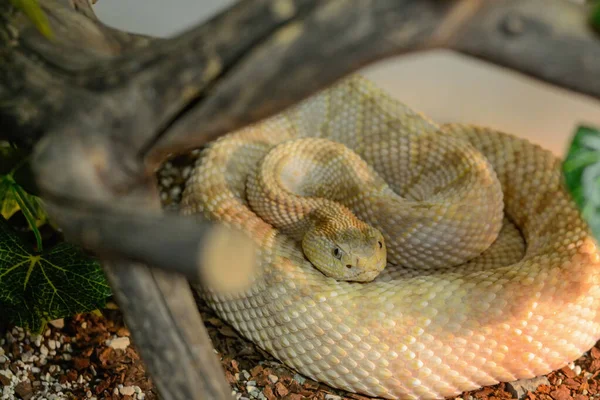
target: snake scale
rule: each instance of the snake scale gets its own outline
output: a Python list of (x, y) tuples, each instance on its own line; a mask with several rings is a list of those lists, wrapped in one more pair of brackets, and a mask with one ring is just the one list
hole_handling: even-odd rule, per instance
[[(181, 212), (205, 217), (246, 232), (259, 247), (260, 270), (249, 289), (239, 294), (218, 294), (205, 287), (198, 290), (211, 307), (239, 332), (290, 367), (314, 379), (345, 390), (378, 397), (408, 399), (438, 399), (499, 382), (534, 377), (562, 367), (591, 348), (600, 337), (600, 263), (597, 245), (562, 185), (559, 158), (528, 141), (487, 128), (455, 124), (438, 125), (401, 104), (361, 76), (351, 76), (271, 119), (224, 136), (205, 147), (185, 190)], [(319, 201), (320, 195), (326, 196), (384, 235), (388, 263), (362, 282), (334, 278), (314, 267), (308, 260), (301, 241), (302, 231), (285, 225), (289, 214), (301, 224), (309, 211), (292, 203), (273, 203), (275, 196), (255, 194), (251, 205), (247, 195), (259, 184), (261, 161), (279, 151), (271, 170), (284, 192), (303, 201)], [(349, 269), (369, 266), (359, 258), (345, 262)], [(342, 246), (337, 250), (320, 249), (329, 256), (352, 251)], [(325, 183), (312, 182), (317, 178), (326, 179)]]

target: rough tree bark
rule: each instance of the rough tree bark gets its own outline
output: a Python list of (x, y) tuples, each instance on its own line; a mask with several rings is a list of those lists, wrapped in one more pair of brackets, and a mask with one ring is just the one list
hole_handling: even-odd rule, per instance
[[(587, 25), (586, 8), (563, 0), (442, 0), (243, 0), (207, 22), (171, 39), (163, 40), (125, 33), (107, 27), (98, 22), (87, 0), (40, 0), (56, 34), (53, 42), (46, 40), (6, 2), (0, 3), (0, 138), (35, 148), (33, 165), (38, 187), (50, 211), (70, 239), (94, 251), (104, 258), (106, 272), (137, 344), (164, 399), (227, 398), (231, 395), (195, 307), (186, 277), (211, 285), (227, 265), (205, 265), (199, 261), (209, 251), (225, 253), (229, 242), (242, 240), (207, 223), (161, 213), (153, 173), (168, 155), (193, 149), (220, 135), (277, 113), (367, 64), (389, 56), (433, 48), (448, 48), (502, 65), (556, 85), (600, 99), (600, 42)], [(252, 264), (252, 252), (233, 267), (245, 266), (239, 277), (249, 276)]]

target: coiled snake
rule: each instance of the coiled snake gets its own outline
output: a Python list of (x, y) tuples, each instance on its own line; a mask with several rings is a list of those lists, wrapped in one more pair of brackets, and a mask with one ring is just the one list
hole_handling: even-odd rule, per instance
[[(266, 121), (225, 136), (209, 145), (203, 152), (184, 193), (182, 209), (185, 214), (201, 214), (247, 232), (260, 249), (260, 271), (251, 288), (239, 295), (218, 295), (205, 288), (200, 292), (214, 310), (240, 333), (300, 373), (342, 389), (385, 398), (436, 399), (504, 381), (533, 377), (558, 369), (590, 349), (600, 337), (599, 251), (579, 213), (563, 188), (559, 160), (549, 152), (524, 140), (486, 128), (452, 124), (439, 126), (402, 105), (358, 75), (346, 79), (293, 108)], [(327, 224), (305, 243), (303, 239), (319, 222), (319, 207), (334, 211), (321, 213), (351, 222)], [(309, 263), (310, 250), (327, 257), (322, 272)], [(376, 253), (381, 246), (388, 253), (385, 269)], [(356, 227), (367, 233), (361, 237), (345, 232)]]

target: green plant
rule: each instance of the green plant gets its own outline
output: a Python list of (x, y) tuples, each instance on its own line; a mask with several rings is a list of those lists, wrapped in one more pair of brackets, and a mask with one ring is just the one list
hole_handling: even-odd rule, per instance
[(49, 22), (46, 16), (36, 0), (10, 0), (13, 5), (18, 9), (25, 13), (28, 17), (34, 24), (41, 33), (48, 38), (52, 38), (53, 37)]
[[(49, 320), (65, 317), (78, 313), (92, 311), (103, 306), (110, 293), (110, 288), (104, 276), (99, 262), (74, 245), (60, 240), (52, 246), (45, 246), (40, 229), (49, 223), (41, 200), (25, 190), (23, 186), (31, 186), (27, 169), (28, 153), (5, 143), (0, 145), (0, 202), (1, 206), (0, 225), (0, 318), (39, 332)], [(16, 230), (14, 225), (7, 220), (15, 216), (20, 212), (26, 221), (23, 231), (30, 232), (34, 239), (27, 240), (23, 233)]]
[(579, 126), (575, 133), (563, 164), (563, 171), (567, 188), (581, 211), (583, 217), (590, 227), (597, 240), (600, 240), (600, 130), (587, 126)]
[(590, 20), (593, 27), (595, 29), (600, 32), (600, 1), (596, 0), (593, 4), (592, 9)]

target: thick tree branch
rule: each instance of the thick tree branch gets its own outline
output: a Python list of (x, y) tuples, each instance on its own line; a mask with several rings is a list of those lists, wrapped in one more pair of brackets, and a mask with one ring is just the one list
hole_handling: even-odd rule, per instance
[(491, 2), (476, 13), (461, 30), (459, 37), (449, 44), (450, 48), (517, 71), (546, 82), (600, 99), (600, 36), (590, 27), (588, 7), (564, 0), (509, 0), (498, 2)]
[[(98, 25), (88, 7), (81, 7), (83, 15), (63, 6), (69, 2), (48, 1), (44, 4), (59, 42), (49, 43), (40, 38), (23, 18), (0, 6), (0, 19), (4, 18), (6, 23), (0, 31), (0, 51), (9, 55), (0, 67), (0, 123), (4, 136), (25, 145), (36, 143), (41, 135), (68, 139), (73, 135), (74, 142), (39, 143), (47, 157), (55, 157), (52, 174), (65, 177), (65, 183), (91, 177), (93, 190), (87, 197), (84, 185), (64, 186), (45, 195), (49, 211), (74, 241), (92, 247), (105, 257), (104, 268), (133, 336), (162, 397), (166, 399), (229, 399), (231, 392), (225, 380), (208, 335), (196, 310), (192, 294), (186, 279), (178, 274), (166, 274), (135, 262), (122, 260), (151, 261), (153, 256), (142, 250), (145, 239), (156, 249), (165, 238), (155, 226), (148, 226), (148, 222), (160, 223), (165, 217), (158, 214), (160, 206), (153, 180), (146, 177), (136, 178), (134, 187), (119, 200), (111, 202), (116, 196), (109, 189), (108, 196), (103, 196), (104, 179), (110, 180), (109, 176), (97, 176), (95, 166), (109, 161), (102, 157), (120, 145), (116, 142), (113, 148), (96, 127), (108, 131), (114, 123), (100, 93), (87, 93), (76, 84), (77, 73), (149, 42), (147, 38), (132, 36)], [(197, 251), (209, 246), (213, 229), (206, 224), (192, 224), (187, 220), (187, 252), (181, 259), (165, 260), (167, 250), (157, 257), (159, 262), (184, 267), (177, 270), (207, 282), (216, 275), (197, 269), (203, 253)], [(85, 121), (86, 112), (95, 107), (104, 108), (105, 121), (95, 127), (95, 119), (81, 125), (70, 124), (72, 114)], [(148, 219), (120, 212), (118, 205), (148, 211)], [(91, 133), (78, 141), (77, 131), (85, 130), (89, 125)], [(65, 159), (65, 163), (56, 163), (56, 159)], [(115, 252), (120, 253), (115, 261), (112, 256)], [(121, 225), (128, 222), (126, 229)]]
[[(269, 0), (243, 0), (210, 21), (170, 40), (159, 40), (117, 31), (99, 23), (85, 0), (39, 0), (50, 19), (57, 41), (49, 42), (6, 2), (0, 2), (0, 129), (3, 138), (35, 148), (34, 171), (42, 193), (67, 236), (112, 261), (105, 266), (135, 338), (164, 399), (226, 398), (229, 394), (207, 336), (194, 307), (186, 281), (179, 275), (166, 275), (136, 263), (141, 262), (208, 281), (206, 272), (214, 271), (218, 263), (201, 263), (201, 256), (193, 257), (208, 246), (213, 227), (205, 223), (194, 224), (161, 213), (153, 174), (167, 154), (189, 150), (227, 132), (275, 114), (367, 64), (389, 56), (432, 48), (449, 48), (505, 66), (537, 78), (600, 99), (600, 41), (586, 25), (586, 8), (561, 0)], [(186, 239), (178, 242), (171, 239), (179, 231)]]

